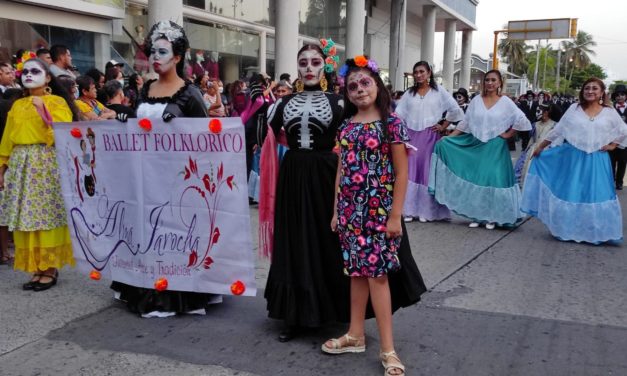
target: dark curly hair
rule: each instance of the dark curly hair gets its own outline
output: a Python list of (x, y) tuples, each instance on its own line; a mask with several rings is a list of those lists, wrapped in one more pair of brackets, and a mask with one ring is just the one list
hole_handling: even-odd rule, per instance
[[(152, 44), (152, 36), (156, 31), (160, 24), (164, 22), (168, 23), (170, 27), (180, 32), (183, 35), (171, 42), (174, 56), (179, 56), (181, 60), (177, 63), (176, 68), (177, 74), (180, 78), (185, 79), (185, 54), (189, 46), (189, 42), (184, 30), (181, 26), (171, 21), (161, 21), (154, 24), (151, 28), (145, 39), (144, 46), (144, 52), (147, 56), (151, 56)], [(169, 40), (165, 35), (161, 35), (158, 39), (164, 39)]]

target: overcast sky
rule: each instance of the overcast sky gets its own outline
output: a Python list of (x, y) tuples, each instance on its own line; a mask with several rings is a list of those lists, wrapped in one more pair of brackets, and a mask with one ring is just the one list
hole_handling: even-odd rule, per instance
[[(592, 61), (602, 66), (608, 75), (608, 79), (627, 79), (627, 0), (479, 0), (476, 23), (478, 30), (473, 33), (473, 52), (487, 58), (493, 47), (493, 32), (500, 29), (509, 21), (532, 19), (571, 18), (578, 18), (578, 30), (582, 30), (592, 34), (598, 45), (594, 49), (597, 55), (591, 57)], [(442, 65), (443, 33), (436, 33), (436, 60), (440, 69)], [(457, 36), (457, 58), (461, 53), (461, 36)], [(559, 39), (552, 42), (556, 47)]]

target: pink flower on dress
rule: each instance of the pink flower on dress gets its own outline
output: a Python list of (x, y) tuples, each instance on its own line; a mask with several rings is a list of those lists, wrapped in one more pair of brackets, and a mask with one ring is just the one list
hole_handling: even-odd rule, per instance
[(360, 174), (356, 173), (357, 174), (353, 174), (352, 179), (352, 180), (354, 183), (359, 184), (363, 182), (364, 181), (364, 177)]
[(376, 225), (376, 230), (380, 232), (385, 232), (386, 230), (386, 226), (382, 225), (378, 225), (377, 227)]
[(360, 246), (365, 246), (366, 244), (366, 240), (364, 236), (358, 236), (357, 240)]
[(379, 257), (378, 256), (374, 254), (370, 254), (367, 259), (370, 264), (374, 264), (378, 261)]
[(354, 163), (355, 161), (356, 160), (354, 151), (349, 151), (351, 152), (347, 153), (346, 159), (348, 163)]
[(366, 142), (366, 146), (371, 149), (375, 149), (379, 144), (377, 140), (373, 138), (368, 138), (368, 140)]

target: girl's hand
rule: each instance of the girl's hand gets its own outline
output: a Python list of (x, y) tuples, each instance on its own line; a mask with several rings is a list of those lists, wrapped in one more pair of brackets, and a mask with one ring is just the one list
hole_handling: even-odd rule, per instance
[(601, 148), (601, 151), (611, 151), (616, 149), (618, 145), (615, 143), (611, 143), (607, 145), (606, 145)]
[(43, 100), (39, 97), (37, 96), (33, 96), (32, 98), (32, 102), (35, 107), (39, 109), (43, 109), (44, 105), (44, 104)]
[(401, 237), (402, 233), (401, 220), (400, 216), (397, 217), (389, 217), (386, 226), (386, 238), (390, 239), (391, 238)]
[(333, 232), (337, 232), (338, 218), (337, 213), (335, 213), (332, 218), (331, 223), (331, 229)]

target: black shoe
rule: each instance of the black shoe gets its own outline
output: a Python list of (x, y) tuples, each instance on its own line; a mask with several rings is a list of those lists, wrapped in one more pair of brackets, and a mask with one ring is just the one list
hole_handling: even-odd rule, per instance
[(41, 278), (42, 277), (46, 277), (51, 278), (51, 281), (50, 281), (46, 283), (36, 282), (33, 287), (33, 290), (37, 292), (46, 290), (56, 285), (58, 276), (58, 271), (55, 271), (55, 274), (51, 276), (50, 275), (42, 274)]
[(30, 281), (28, 282), (23, 284), (22, 286), (23, 290), (29, 291), (27, 290), (33, 290), (35, 285), (35, 284), (39, 283), (35, 281)]
[(38, 277), (37, 281), (33, 281), (33, 280), (27, 282), (22, 285), (23, 290), (29, 291), (27, 290), (33, 290), (35, 285), (38, 283), (38, 280), (41, 276), (41, 274), (36, 274), (30, 279), (35, 279), (33, 278)]
[(622, 190), (623, 188), (623, 186), (621, 185), (617, 185), (616, 188), (616, 190)]
[(286, 326), (280, 333), (278, 337), (279, 342), (287, 342), (291, 340), (298, 335), (299, 331), (300, 333), (299, 327), (295, 326)]

